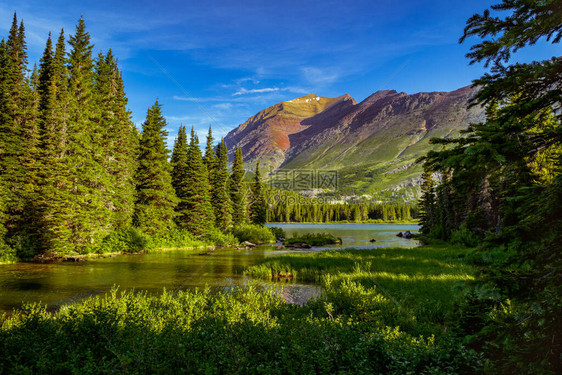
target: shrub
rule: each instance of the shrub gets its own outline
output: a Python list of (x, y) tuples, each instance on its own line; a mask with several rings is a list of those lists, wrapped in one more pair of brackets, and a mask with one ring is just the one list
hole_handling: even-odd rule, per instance
[(268, 227), (269, 229), (274, 235), (276, 239), (283, 238), (287, 237), (286, 236), (285, 231), (282, 229), (284, 228), (276, 227)]
[[(235, 374), (254, 373), (277, 374), (304, 373), (403, 374), (408, 373), (431, 374), (480, 373), (482, 369), (475, 353), (464, 348), (460, 343), (413, 336), (396, 327), (381, 326), (364, 316), (387, 304), (387, 300), (350, 283), (333, 304), (325, 303), (320, 316), (306, 305), (302, 307), (289, 306), (274, 292), (260, 292), (252, 287), (214, 293), (209, 290), (166, 292), (156, 296), (139, 293), (113, 291), (104, 297), (94, 297), (77, 304), (66, 305), (53, 315), (40, 305), (26, 305), (21, 311), (6, 318), (0, 328), (0, 373), (46, 374), (51, 373), (220, 373)], [(333, 316), (334, 309), (341, 309), (340, 313)], [(356, 303), (362, 307), (357, 311)]]
[(136, 253), (145, 250), (150, 250), (155, 246), (150, 236), (146, 235), (140, 229), (133, 227), (132, 227), (118, 231), (114, 231), (106, 236), (97, 247), (96, 252), (101, 253), (126, 252)]
[(166, 232), (155, 235), (152, 240), (154, 244), (153, 248), (157, 249), (170, 248), (180, 248), (199, 247), (213, 245), (203, 239), (199, 239), (194, 235), (187, 230), (178, 228), (174, 228)]
[(341, 239), (331, 234), (327, 233), (309, 233), (299, 236), (296, 235), (291, 238), (285, 240), (283, 245), (288, 245), (298, 243), (305, 243), (312, 246), (321, 246), (331, 244), (340, 244), (342, 243)]
[(18, 259), (16, 255), (16, 251), (7, 245), (2, 243), (0, 243), (0, 263), (12, 263), (17, 261)]
[(232, 234), (241, 242), (247, 241), (258, 244), (271, 243), (275, 243), (275, 237), (272, 231), (268, 228), (263, 226), (251, 224), (244, 224), (237, 227), (232, 230)]
[(482, 241), (483, 237), (471, 231), (470, 231), (464, 224), (460, 226), (459, 230), (452, 232), (450, 242), (454, 244), (462, 245), (468, 247), (475, 247), (479, 245)]
[(205, 241), (213, 244), (218, 247), (222, 247), (236, 244), (240, 241), (231, 233), (223, 233), (219, 228), (214, 228), (202, 237)]

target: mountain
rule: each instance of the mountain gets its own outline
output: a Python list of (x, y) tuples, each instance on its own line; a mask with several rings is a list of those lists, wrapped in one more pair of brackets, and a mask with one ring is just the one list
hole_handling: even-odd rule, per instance
[(242, 147), (246, 163), (253, 164), (257, 159), (272, 172), (280, 168), (337, 171), (339, 178), (339, 192), (347, 195), (398, 196), (406, 200), (416, 198), (422, 167), (414, 162), (434, 146), (429, 144), (429, 138), (456, 135), (470, 123), (483, 120), (485, 111), (480, 107), (468, 108), (468, 103), (478, 89), (469, 86), (450, 92), (424, 92), (410, 95), (392, 90), (378, 91), (358, 104), (349, 94), (334, 98), (319, 97), (313, 94), (277, 104), (260, 112), (228, 134), (225, 139), (230, 151), (234, 152), (234, 144)]

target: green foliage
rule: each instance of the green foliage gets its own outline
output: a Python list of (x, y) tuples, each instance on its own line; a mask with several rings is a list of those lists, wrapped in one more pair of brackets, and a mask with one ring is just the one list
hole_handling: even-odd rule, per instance
[(253, 224), (262, 225), (266, 223), (267, 217), (267, 204), (264, 190), (263, 185), (261, 179), (260, 169), (260, 164), (258, 159), (256, 166), (254, 180), (251, 186), (251, 194), (249, 206), (249, 213), (250, 219)]
[(458, 230), (452, 232), (450, 240), (451, 243), (467, 247), (475, 247), (479, 245), (483, 242), (484, 238), (480, 235), (468, 229), (467, 225), (464, 223), (462, 223)]
[(371, 249), (294, 253), (268, 258), (245, 270), (245, 274), (254, 277), (267, 278), (292, 278), (300, 282), (319, 282), (323, 287), (333, 308), (332, 314), (342, 312), (350, 313), (352, 310), (357, 319), (378, 320), (389, 326), (399, 325), (401, 329), (414, 334), (433, 335), (441, 335), (449, 324), (456, 321), (457, 305), (463, 301), (463, 289), (466, 283), (473, 280), (474, 268), (463, 260), (468, 249), (448, 245), (434, 244), (412, 249)]
[(245, 173), (242, 152), (241, 148), (237, 147), (235, 152), (235, 156), (232, 168), (232, 172), (228, 184), (229, 184), (228, 188), (232, 204), (232, 216), (234, 227), (244, 224), (248, 219), (247, 207), (247, 202), (245, 194), (245, 190), (244, 177)]
[(158, 233), (150, 239), (152, 243), (151, 248), (154, 249), (160, 249), (191, 248), (208, 246), (212, 246), (213, 244), (202, 239), (196, 236), (187, 230), (179, 228), (171, 228), (173, 229), (163, 232)]
[(202, 240), (207, 241), (205, 242), (211, 243), (218, 247), (222, 247), (236, 245), (240, 242), (232, 233), (228, 232), (222, 232), (219, 228), (214, 228), (202, 236)]
[(103, 239), (96, 249), (98, 253), (117, 253), (126, 252), (135, 253), (143, 251), (151, 250), (154, 246), (152, 238), (139, 230), (138, 228), (132, 227), (112, 232)]
[(258, 244), (275, 243), (275, 237), (271, 230), (267, 227), (259, 225), (251, 224), (244, 224), (234, 227), (232, 230), (232, 234), (241, 242), (247, 241)]
[[(215, 158), (211, 157), (207, 158), (207, 165), (214, 165), (214, 169), (210, 172), (212, 189), (211, 194), (211, 202), (214, 208), (215, 224), (216, 226), (224, 231), (228, 230), (232, 225), (232, 217), (233, 211), (231, 199), (228, 189), (228, 182), (229, 178), (228, 167), (228, 151), (224, 139), (221, 139), (221, 142), (217, 146)], [(206, 152), (211, 152), (212, 150)]]
[(72, 203), (72, 214), (69, 221), (72, 242), (76, 251), (82, 253), (93, 243), (100, 233), (111, 228), (112, 213), (109, 209), (109, 193), (113, 181), (104, 165), (104, 151), (103, 138), (107, 131), (99, 122), (99, 113), (96, 104), (96, 93), (94, 83), (94, 62), (92, 56), (93, 45), (86, 29), (84, 20), (81, 16), (76, 27), (75, 34), (70, 36), (69, 43), (71, 47), (68, 56), (68, 129), (67, 150), (69, 173), (69, 180), (71, 186), (69, 199)]
[(286, 234), (284, 230), (280, 227), (268, 226), (268, 228), (274, 235), (276, 239), (281, 238), (285, 238), (286, 236)]
[(138, 227), (144, 232), (151, 234), (166, 231), (174, 227), (174, 219), (176, 215), (174, 208), (178, 201), (172, 185), (171, 167), (167, 160), (168, 154), (165, 143), (167, 133), (165, 129), (166, 121), (161, 112), (161, 105), (157, 102), (148, 110), (146, 120), (143, 124), (143, 133), (140, 141), (139, 166), (136, 173), (137, 197), (133, 220), (133, 224)]
[(562, 369), (560, 357), (561, 339), (559, 317), (561, 310), (561, 283), (560, 236), (562, 211), (562, 149), (560, 104), (562, 75), (562, 59), (556, 58), (547, 61), (507, 65), (513, 53), (544, 38), (554, 44), (560, 43), (562, 36), (560, 20), (562, 4), (556, 0), (542, 1), (505, 0), (491, 9), (498, 14), (493, 16), (488, 9), (469, 18), (462, 40), (476, 35), (483, 40), (470, 48), (471, 63), (482, 62), (492, 65), (489, 73), (474, 82), (481, 88), (475, 99), (475, 104), (486, 106), (486, 122), (471, 125), (461, 138), (437, 139), (431, 141), (442, 146), (441, 150), (428, 153), (425, 159), (425, 171), (441, 175), (441, 183), (433, 190), (426, 186), (423, 197), (434, 199), (422, 215), (423, 231), (432, 236), (473, 246), (481, 244), (471, 258), (481, 269), (474, 292), (467, 295), (468, 303), (462, 305), (460, 330), (473, 347), (485, 350), (490, 373), (511, 374), (537, 374), (560, 373)]
[(5, 263), (13, 263), (15, 262), (19, 259), (16, 255), (16, 251), (6, 244), (2, 243), (0, 243), (0, 264)]
[(313, 246), (320, 246), (332, 244), (342, 244), (341, 238), (335, 237), (334, 235), (327, 233), (308, 233), (299, 236), (295, 234), (292, 238), (286, 238), (283, 244), (288, 245), (298, 243), (304, 243)]
[[(402, 374), (412, 371), (429, 374), (474, 373), (481, 370), (481, 363), (474, 352), (454, 342), (414, 336), (394, 327), (385, 327), (378, 320), (356, 319), (354, 311), (331, 313), (330, 302), (297, 308), (284, 303), (274, 291), (260, 292), (251, 286), (226, 293), (212, 293), (208, 290), (165, 292), (158, 296), (114, 290), (104, 297), (90, 298), (82, 303), (64, 306), (53, 315), (38, 305), (28, 305), (19, 313), (7, 318), (0, 329), (0, 371), (10, 373), (51, 373), (55, 371), (65, 373), (174, 373), (178, 372), (233, 373), (307, 373)], [(349, 298), (359, 298), (351, 295), (363, 292), (348, 289)]]
[(341, 198), (322, 197), (315, 199), (290, 191), (269, 188), (264, 190), (268, 206), (267, 215), (267, 222), (292, 222), (315, 223), (344, 222), (367, 222), (371, 223), (394, 222), (412, 222), (418, 218), (418, 209), (415, 205), (407, 204), (374, 203), (366, 201), (354, 201), (343, 203), (333, 203)]
[[(197, 235), (202, 235), (212, 229), (214, 225), (215, 219), (211, 203), (210, 188), (207, 169), (203, 161), (199, 146), (199, 140), (192, 127), (190, 142), (186, 149), (185, 168), (178, 164), (175, 169), (184, 168), (185, 170), (182, 175), (180, 188), (176, 189), (180, 201), (177, 208), (178, 216), (177, 221), (179, 227), (184, 228)], [(182, 136), (185, 140), (185, 127)]]

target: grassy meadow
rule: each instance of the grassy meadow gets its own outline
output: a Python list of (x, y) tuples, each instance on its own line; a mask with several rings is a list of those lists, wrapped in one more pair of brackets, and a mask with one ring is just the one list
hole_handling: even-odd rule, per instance
[(476, 352), (464, 346), (454, 335), (453, 318), (456, 303), (462, 297), (462, 284), (472, 279), (472, 269), (461, 261), (466, 250), (442, 245), (434, 245), (411, 249), (382, 249), (334, 251), (289, 254), (266, 260), (245, 270), (249, 276), (270, 278), (278, 272), (291, 273), (296, 280), (322, 283), (325, 292), (322, 296), (301, 306), (285, 303), (275, 291), (265, 291), (253, 286), (217, 293), (207, 290), (164, 292), (160, 295), (115, 290), (103, 297), (93, 297), (81, 303), (66, 305), (53, 315), (39, 305), (29, 305), (9, 316), (3, 316), (0, 332), (0, 373), (204, 373), (208, 374), (239, 373), (295, 374), (310, 373), (400, 374), (409, 373), (430, 374), (473, 373), (481, 371), (482, 362)]

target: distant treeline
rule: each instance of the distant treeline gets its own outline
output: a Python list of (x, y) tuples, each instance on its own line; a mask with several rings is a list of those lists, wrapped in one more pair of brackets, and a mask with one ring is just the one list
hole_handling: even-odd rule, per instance
[(418, 215), (418, 209), (416, 205), (406, 204), (395, 204), (364, 202), (334, 203), (331, 201), (320, 198), (314, 198), (306, 197), (294, 192), (277, 190), (273, 191), (268, 191), (268, 201), (267, 222), (301, 222), (305, 223), (350, 222), (357, 222), (380, 221), (386, 222), (399, 221), (411, 221), (417, 219)]

